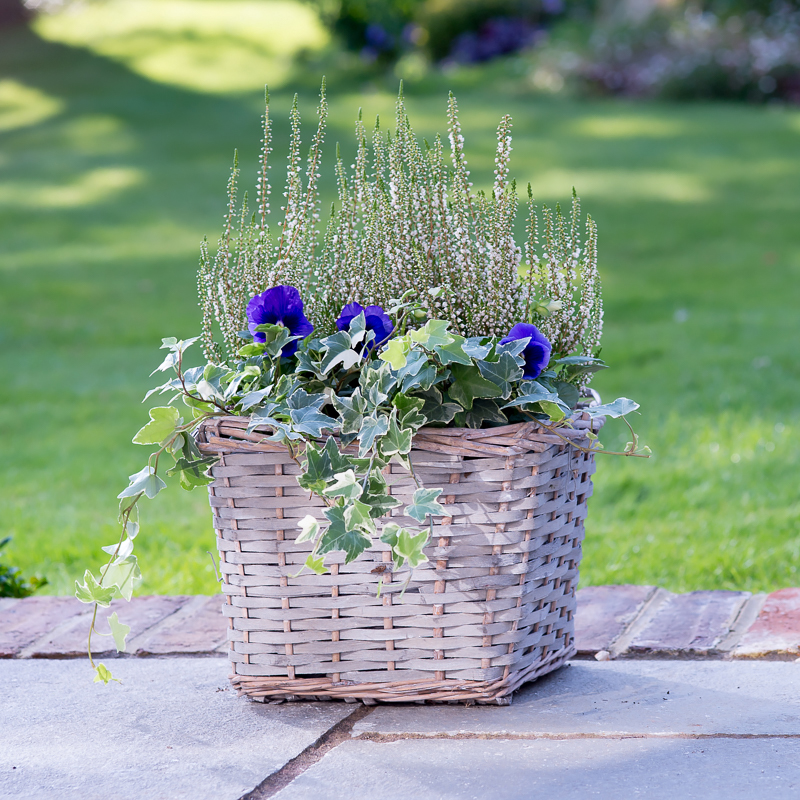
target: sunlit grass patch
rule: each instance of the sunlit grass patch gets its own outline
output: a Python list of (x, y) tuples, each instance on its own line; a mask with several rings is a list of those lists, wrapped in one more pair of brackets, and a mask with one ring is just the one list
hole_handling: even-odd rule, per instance
[(37, 124), (59, 113), (63, 109), (64, 103), (33, 87), (27, 86), (15, 80), (6, 79), (0, 81), (0, 132), (21, 128)]
[(319, 48), (327, 42), (327, 35), (311, 8), (295, 2), (244, 0), (102, 0), (96, 2), (65, 7), (60, 13), (42, 16), (37, 20), (36, 29), (42, 36), (56, 42), (85, 47), (101, 55), (117, 60), (148, 79), (199, 91), (220, 93), (250, 91), (268, 84), (277, 87), (284, 83), (290, 72), (293, 57), (299, 50)]

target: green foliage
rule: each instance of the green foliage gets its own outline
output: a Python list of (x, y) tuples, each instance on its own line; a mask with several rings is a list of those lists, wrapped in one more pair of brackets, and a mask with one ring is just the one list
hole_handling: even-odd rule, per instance
[[(0, 562), (0, 597), (24, 598), (31, 595), (40, 588), (47, 584), (47, 579), (39, 577), (23, 578), (18, 568), (6, 565)], [(0, 551), (11, 541), (11, 537), (5, 537), (0, 542)]]

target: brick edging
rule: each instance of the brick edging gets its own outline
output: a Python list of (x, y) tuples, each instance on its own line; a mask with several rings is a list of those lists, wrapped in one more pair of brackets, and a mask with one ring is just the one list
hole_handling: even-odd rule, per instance
[(800, 655), (800, 588), (786, 588), (767, 595), (730, 591), (697, 591), (679, 595), (653, 586), (622, 585), (589, 587), (578, 590), (578, 609), (576, 617), (576, 643), (579, 658), (622, 658), (747, 659), (797, 660)]
[[(787, 588), (767, 595), (728, 591), (698, 591), (678, 595), (653, 586), (622, 585), (618, 586), (591, 586), (579, 590), (576, 623), (576, 643), (579, 658), (648, 658), (796, 660), (800, 654), (800, 588)], [(222, 596), (139, 596), (128, 603), (117, 601), (101, 613), (101, 621), (116, 609), (125, 623), (131, 626), (126, 656), (223, 656), (226, 652), (227, 619), (221, 614)], [(0, 658), (69, 658), (85, 656), (91, 608), (70, 597), (38, 596), (24, 599), (0, 599)], [(117, 656), (110, 638), (94, 638), (93, 651), (105, 658)]]

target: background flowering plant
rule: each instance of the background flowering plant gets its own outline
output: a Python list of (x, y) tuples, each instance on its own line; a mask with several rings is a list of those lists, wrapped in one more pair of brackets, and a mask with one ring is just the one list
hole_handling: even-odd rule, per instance
[[(304, 568), (324, 574), (326, 553), (343, 550), (348, 564), (379, 539), (391, 548), (395, 574), (423, 563), (434, 516), (446, 513), (437, 500), (443, 488), (423, 486), (416, 478), (410, 456), (414, 435), (422, 426), (485, 427), (532, 420), (558, 435), (584, 397), (592, 374), (606, 365), (597, 357), (603, 312), (596, 266), (596, 227), (588, 218), (586, 245), (580, 239), (580, 207), (576, 196), (569, 216), (543, 209), (544, 236), (540, 247), (538, 219), (531, 196), (524, 255), (512, 236), (518, 193), (508, 178), (511, 120), (506, 116), (499, 125), (495, 184), (490, 194), (472, 191), (454, 97), (448, 103), (452, 169), (445, 168), (441, 139), (423, 148), (413, 135), (400, 94), (395, 134), (385, 136), (376, 123), (370, 153), (362, 120), (357, 121), (358, 155), (349, 175), (338, 159), (339, 198), (319, 247), (317, 185), (326, 111), (323, 83), (318, 124), (302, 181), (298, 111), (295, 101), (283, 222), (273, 237), (268, 221), (270, 122), (267, 104), (256, 214), (249, 214), (246, 200), (236, 209), (236, 164), (230, 180), (228, 214), (215, 258), (203, 243), (199, 279), (206, 364), (186, 368), (185, 353), (196, 340), (163, 339), (167, 355), (156, 371), (171, 373), (168, 380), (148, 393), (172, 394), (169, 404), (149, 410), (150, 419), (132, 441), (157, 448), (120, 494), (121, 539), (104, 549), (111, 557), (97, 578), (88, 569), (75, 594), (86, 603), (107, 606), (114, 597), (129, 597), (141, 579), (133, 546), (138, 530), (138, 500), (154, 497), (166, 486), (158, 470), (163, 454), (175, 461), (166, 475), (176, 475), (187, 490), (212, 482), (207, 470), (216, 458), (200, 453), (192, 434), (211, 416), (249, 416), (248, 435), (285, 445), (300, 469), (298, 483), (325, 502), (324, 521), (306, 515), (297, 541), (315, 543)], [(390, 492), (383, 472), (391, 460), (398, 460), (413, 476), (417, 487), (401, 514), (419, 523), (410, 529), (391, 521), (391, 512), (404, 504)], [(590, 416), (623, 417), (639, 406), (621, 397), (608, 405), (581, 405)], [(124, 649), (128, 629), (113, 613), (109, 621), (118, 649)], [(648, 456), (634, 435), (621, 455)], [(104, 665), (96, 664), (97, 681), (112, 679)]]

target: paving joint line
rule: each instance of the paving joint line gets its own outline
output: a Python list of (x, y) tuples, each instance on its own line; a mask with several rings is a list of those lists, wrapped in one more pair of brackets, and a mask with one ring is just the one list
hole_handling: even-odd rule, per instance
[(279, 769), (271, 774), (252, 790), (241, 797), (240, 800), (266, 800), (272, 797), (317, 763), (329, 752), (343, 742), (353, 739), (352, 732), (355, 724), (370, 715), (376, 706), (361, 705), (346, 717), (326, 731), (313, 743)]
[(630, 646), (640, 631), (654, 618), (658, 611), (674, 594), (664, 589), (659, 587), (646, 600), (635, 617), (608, 647), (612, 659), (624, 658)]
[[(592, 739), (607, 740), (636, 739), (646, 739), (705, 740), (712, 739), (739, 740), (762, 739), (766, 740), (777, 739), (800, 740), (800, 734), (768, 734), (702, 733), (624, 733), (620, 732), (600, 733), (497, 733), (438, 733), (432, 734), (416, 733), (386, 734), (371, 732), (364, 732), (350, 738), (355, 741), (369, 741), (382, 744), (408, 740), (492, 740), (500, 741), (537, 740), (559, 741)], [(240, 800), (251, 800), (249, 795)]]
[(715, 648), (725, 655), (729, 655), (735, 648), (746, 632), (756, 620), (764, 606), (767, 598), (766, 593), (756, 593), (746, 599), (732, 623), (727, 634), (720, 638)]

